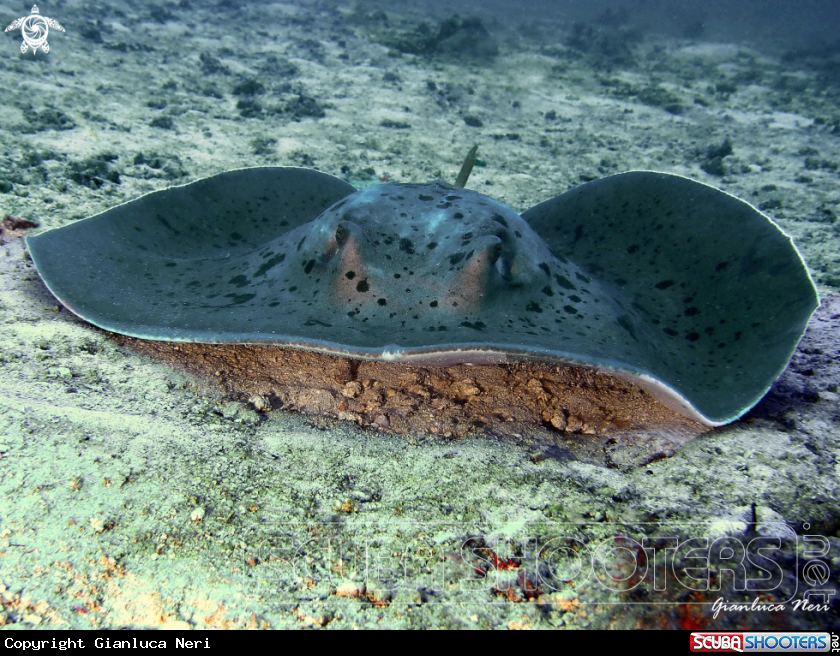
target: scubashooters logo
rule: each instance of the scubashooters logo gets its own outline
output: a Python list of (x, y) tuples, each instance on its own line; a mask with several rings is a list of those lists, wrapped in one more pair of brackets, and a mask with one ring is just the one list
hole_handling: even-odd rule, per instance
[(690, 648), (693, 652), (828, 652), (836, 642), (830, 633), (780, 632), (698, 632), (690, 634)]

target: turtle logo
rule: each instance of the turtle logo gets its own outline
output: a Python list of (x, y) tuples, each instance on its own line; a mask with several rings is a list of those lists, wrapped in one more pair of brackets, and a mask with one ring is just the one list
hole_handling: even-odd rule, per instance
[(7, 32), (20, 28), (22, 32), (23, 42), (21, 45), (21, 52), (26, 53), (31, 46), (34, 55), (40, 46), (45, 54), (49, 52), (49, 46), (47, 39), (50, 26), (64, 33), (64, 29), (56, 20), (41, 16), (37, 5), (33, 5), (30, 15), (15, 20), (4, 30)]

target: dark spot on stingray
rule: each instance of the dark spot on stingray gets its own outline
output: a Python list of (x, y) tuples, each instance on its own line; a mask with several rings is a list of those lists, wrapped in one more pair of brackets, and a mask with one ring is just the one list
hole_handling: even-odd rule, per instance
[(627, 252), (628, 254), (632, 254), (638, 251), (640, 247), (639, 245), (635, 244), (633, 244), (627, 248)]
[(670, 328), (664, 328), (663, 331), (664, 332), (668, 335), (673, 337), (678, 335), (677, 331), (674, 330)]
[(332, 327), (332, 324), (327, 323), (313, 318), (308, 319), (303, 325), (308, 326), (320, 326), (328, 328)]
[(575, 290), (577, 289), (575, 285), (565, 277), (559, 274), (555, 274), (555, 279), (558, 285), (566, 289), (571, 290)]
[(628, 332), (634, 340), (637, 340), (635, 329), (627, 315), (620, 315), (617, 320), (618, 325)]
[(234, 240), (239, 240), (243, 239), (243, 237), (240, 233), (236, 232), (232, 232), (231, 234), (230, 232), (230, 238)]
[(538, 265), (540, 269), (542, 269), (546, 274), (550, 276), (551, 274), (550, 268), (548, 264), (544, 262), (543, 262)]
[(159, 222), (165, 227), (176, 235), (181, 235), (180, 231), (171, 226), (168, 220), (161, 214), (157, 214), (155, 218)]
[(304, 271), (307, 275), (310, 274), (315, 264), (315, 259), (311, 259), (305, 263), (304, 267)]
[(232, 278), (229, 282), (229, 284), (232, 284), (240, 288), (248, 285), (249, 281), (247, 277), (243, 275), (239, 275)]
[(530, 301), (526, 307), (526, 311), (536, 312), (537, 313), (541, 313), (543, 310), (541, 306), (536, 302), (534, 301)]
[(434, 200), (434, 196), (422, 194), (421, 193), (418, 197), (419, 200), (424, 201), (430, 201)]
[(434, 307), (432, 308), (438, 307), (438, 301), (436, 300), (429, 302), (430, 307)]
[(459, 325), (464, 327), (476, 330), (482, 330), (487, 326), (483, 322), (479, 321), (474, 322), (464, 321)]
[(354, 279), (356, 275), (357, 274), (353, 271), (349, 271), (345, 273), (345, 277), (350, 280)]
[(453, 218), (458, 219), (463, 219), (465, 215), (460, 212), (456, 212), (454, 213), (453, 214)]
[(302, 246), (306, 239), (306, 236), (304, 236), (298, 243), (295, 250), (300, 251)]
[(570, 295), (569, 294), (568, 299), (575, 303), (579, 303), (582, 302), (582, 298), (576, 295)]
[(685, 316), (694, 316), (698, 314), (699, 314), (699, 309), (693, 306), (688, 308), (684, 311)]
[(463, 240), (468, 240), (472, 239), (473, 235), (473, 232), (468, 232), (464, 234), (463, 234), (461, 238)]
[(378, 305), (383, 306), (384, 306), (388, 303), (387, 302), (385, 298), (381, 298), (377, 300)]
[(452, 265), (453, 266), (459, 262), (463, 259), (465, 254), (463, 252), (459, 252), (450, 256), (449, 261), (451, 266)]
[(426, 245), (427, 249), (432, 250), (438, 246), (438, 242), (433, 241), (429, 243)]
[(541, 289), (541, 292), (549, 297), (554, 296), (554, 293), (552, 289), (549, 285), (547, 285)]
[(505, 218), (501, 215), (497, 213), (493, 215), (492, 219), (506, 228), (509, 228), (509, 224)]
[(232, 299), (232, 304), (239, 305), (247, 302), (256, 297), (256, 294), (226, 294), (224, 297)]
[(291, 286), (288, 291), (293, 292), (297, 290), (297, 286)]
[(356, 286), (356, 290), (361, 293), (364, 293), (369, 291), (369, 285), (366, 279), (363, 279), (358, 282)]
[(441, 202), (436, 205), (436, 208), (442, 209), (446, 209), (452, 206), (452, 202)]
[(578, 310), (574, 307), (570, 305), (566, 305), (562, 308), (569, 314), (570, 314), (574, 315), (578, 313)]
[(724, 262), (719, 263), (715, 268), (715, 271), (721, 271), (725, 269), (728, 265), (728, 262)]
[(270, 269), (281, 263), (285, 260), (285, 253), (280, 254), (275, 256), (263, 263), (257, 270), (254, 274), (254, 277), (262, 276), (266, 274)]
[(578, 242), (581, 238), (582, 240), (584, 230), (582, 225), (578, 225), (575, 229), (573, 242)]
[(177, 263), (173, 262), (168, 262), (163, 266), (171, 268), (177, 266)]
[(412, 241), (406, 238), (402, 238), (399, 242), (399, 250), (405, 252), (409, 254), (414, 254), (414, 250)]
[(700, 335), (696, 332), (689, 332), (686, 336), (687, 340), (692, 342), (696, 341), (700, 339)]
[(675, 283), (674, 281), (670, 280), (665, 280), (656, 284), (655, 286), (657, 289), (664, 290), (674, 285)]

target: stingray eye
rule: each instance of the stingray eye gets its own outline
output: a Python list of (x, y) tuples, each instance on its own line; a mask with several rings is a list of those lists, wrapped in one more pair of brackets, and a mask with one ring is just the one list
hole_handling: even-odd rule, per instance
[(498, 260), (502, 253), (502, 243), (498, 243), (493, 245), (489, 252), (490, 260), (493, 264)]
[(508, 282), (512, 280), (513, 276), (512, 267), (512, 262), (509, 261), (509, 258), (500, 258), (495, 259), (495, 266), (502, 279)]
[(348, 235), (348, 230), (343, 225), (339, 225), (336, 229), (335, 234), (335, 240), (338, 245), (341, 246), (347, 241)]

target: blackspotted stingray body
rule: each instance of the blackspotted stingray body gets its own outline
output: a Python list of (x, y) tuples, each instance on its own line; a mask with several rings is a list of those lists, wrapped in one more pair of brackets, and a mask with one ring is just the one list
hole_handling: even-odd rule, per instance
[(439, 364), (500, 362), (509, 359), (536, 359), (594, 368), (634, 380), (673, 408), (713, 426), (732, 421), (754, 406), (784, 369), (819, 301), (814, 285), (791, 239), (755, 207), (715, 188), (675, 175), (642, 171), (624, 173), (585, 184), (520, 213), (485, 195), (437, 181), (429, 184), (385, 184), (358, 191), (340, 179), (306, 168), (269, 167), (235, 170), (144, 196), (77, 223), (27, 238), (28, 249), (47, 287), (72, 312), (102, 329), (144, 339), (210, 343), (277, 344), (357, 358)]

